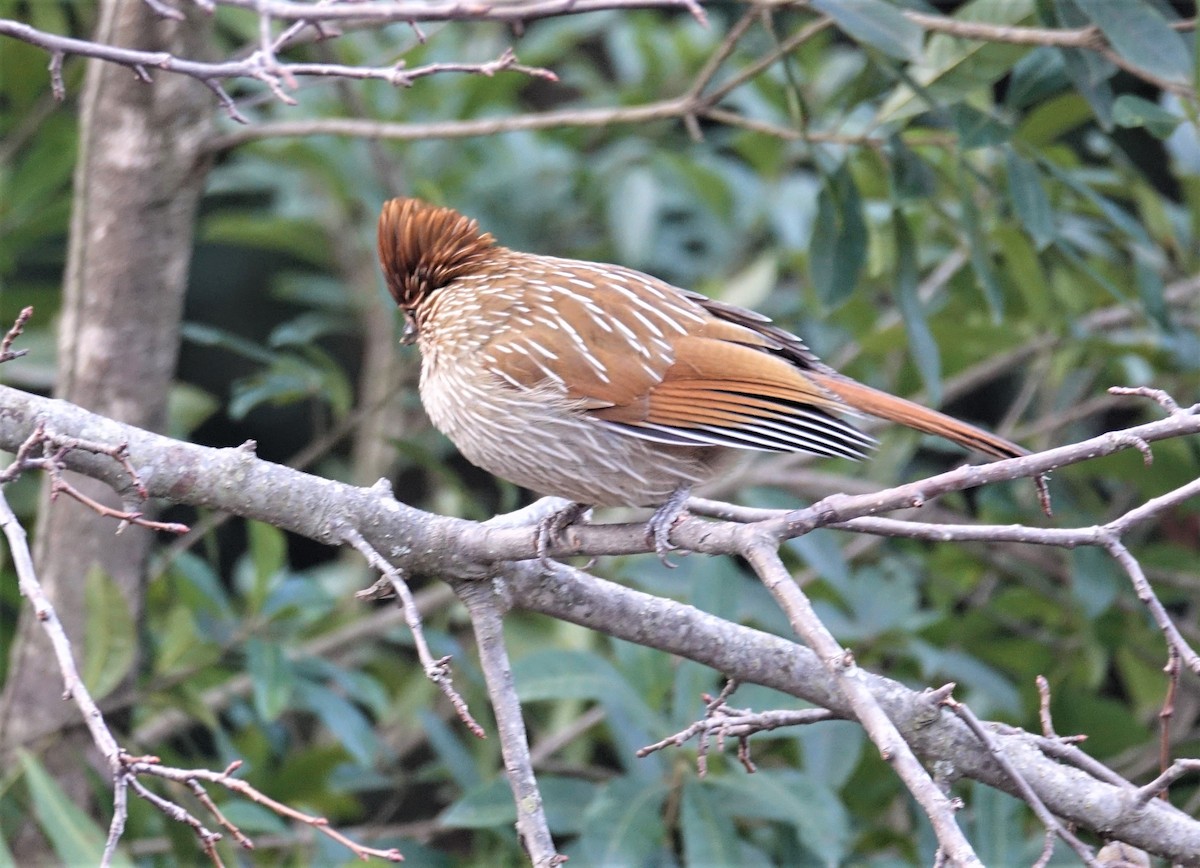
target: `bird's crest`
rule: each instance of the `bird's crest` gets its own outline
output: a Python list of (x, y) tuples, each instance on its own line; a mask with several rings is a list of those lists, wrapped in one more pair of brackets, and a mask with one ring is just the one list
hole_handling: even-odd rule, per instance
[(490, 255), (495, 243), (493, 236), (480, 230), (477, 222), (450, 208), (440, 207), (413, 198), (396, 198), (384, 203), (378, 227), (378, 251), (389, 291), (402, 309), (410, 310), (420, 304), (427, 294), (474, 270)]

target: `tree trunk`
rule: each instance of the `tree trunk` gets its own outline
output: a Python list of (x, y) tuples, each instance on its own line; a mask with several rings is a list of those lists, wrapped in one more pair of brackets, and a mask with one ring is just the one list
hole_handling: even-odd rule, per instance
[[(202, 83), (157, 71), (152, 85), (142, 82), (128, 69), (90, 60), (81, 100), (79, 152), (58, 345), (56, 395), (115, 419), (154, 429), (164, 426), (167, 395), (177, 359), (179, 332), (197, 205), (208, 169), (204, 145), (211, 131), (214, 100)], [(152, 536), (134, 527), (115, 537), (116, 521), (100, 517), (67, 498), (43, 504), (34, 544), (39, 577), (50, 595), (80, 658), (84, 647), (84, 579), (97, 565), (115, 581), (137, 621), (141, 613), (144, 568)], [(42, 630), (26, 608), (13, 645), (8, 679), (0, 705), (0, 760), (6, 768), (14, 748), (54, 749), (43, 754), (59, 781), (78, 799), (88, 792), (78, 741), (61, 742), (63, 728), (78, 722), (75, 705), (62, 701), (62, 679)], [(212, 30), (203, 16), (180, 22), (159, 19), (142, 0), (100, 0), (96, 41), (197, 57)], [(120, 505), (113, 492), (84, 477), (72, 476), (71, 483), (102, 502)], [(47, 854), (26, 852), (20, 856), (45, 859)]]

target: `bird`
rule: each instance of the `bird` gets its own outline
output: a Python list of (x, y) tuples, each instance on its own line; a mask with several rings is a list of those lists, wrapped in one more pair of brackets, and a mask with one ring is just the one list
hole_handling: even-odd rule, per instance
[(1029, 454), (1024, 448), (996, 434), (854, 380), (822, 362), (803, 340), (756, 312), (704, 296), (627, 267), (521, 252), (502, 246), (471, 217), (415, 198), (392, 198), (382, 206), (378, 227), (378, 253), (387, 288), (406, 319), (402, 343), (417, 343), (421, 356), (419, 394), (430, 420), (474, 466), (539, 494), (564, 498), (573, 504), (539, 527), (536, 547), (543, 558), (554, 537), (595, 507), (655, 507), (646, 535), (662, 559), (673, 548), (669, 537), (692, 488), (725, 473), (746, 450), (866, 459), (876, 442), (844, 417), (876, 417), (941, 437), (1000, 460)]

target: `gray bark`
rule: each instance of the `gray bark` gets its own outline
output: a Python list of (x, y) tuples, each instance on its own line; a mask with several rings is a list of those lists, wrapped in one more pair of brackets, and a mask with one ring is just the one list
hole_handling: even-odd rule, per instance
[[(62, 314), (59, 324), (56, 395), (100, 413), (148, 429), (161, 429), (178, 350), (178, 337), (198, 199), (207, 173), (206, 142), (211, 132), (214, 100), (204, 85), (186, 77), (157, 73), (152, 85), (141, 81), (128, 69), (90, 60), (82, 95), (79, 146)], [(84, 577), (97, 565), (115, 580), (136, 618), (141, 611), (143, 570), (152, 537), (136, 527), (114, 537), (114, 523), (63, 497), (41, 510), (34, 551), (38, 571), (78, 651), (84, 647)], [(0, 759), (17, 747), (48, 748), (45, 759), (63, 767), (58, 778), (74, 795), (87, 791), (77, 750), (60, 750), (59, 732), (77, 718), (73, 705), (62, 701), (61, 678), (43, 634), (27, 608), (13, 645), (8, 678), (0, 704)], [(95, 40), (103, 43), (197, 56), (211, 33), (203, 15), (181, 22), (161, 20), (142, 0), (100, 0)], [(103, 502), (118, 505), (111, 490), (96, 481), (72, 476), (72, 483)]]
[[(481, 524), (429, 514), (397, 502), (381, 487), (359, 488), (260, 460), (247, 450), (203, 448), (134, 429), (68, 405), (0, 386), (0, 448), (15, 450), (42, 420), (62, 434), (111, 444), (128, 443), (134, 466), (145, 470), (151, 495), (260, 520), (328, 544), (339, 545), (350, 526), (407, 575), (437, 576), (453, 583), (488, 580), (492, 592), (503, 595), (502, 604), (540, 613), (705, 664), (741, 682), (767, 685), (851, 718), (854, 712), (816, 654), (795, 642), (731, 623), (688, 606), (623, 587), (560, 564), (546, 571), (537, 561), (512, 562), (533, 555), (532, 528)], [(993, 723), (993, 737), (1054, 815), (1182, 864), (1200, 865), (1200, 823), (1160, 799), (1138, 802), (1136, 788), (1108, 773), (1099, 777), (1043, 748), (1046, 739)], [(927, 765), (943, 770), (948, 778), (967, 777), (1012, 793), (1016, 789), (987, 750), (952, 713), (933, 704), (927, 696), (882, 676), (865, 674), (870, 690), (915, 752)], [(1199, 415), (1179, 415), (1043, 454), (1042, 458), (1071, 451), (1075, 461), (1127, 447), (1133, 435), (1150, 441), (1200, 433)], [(643, 525), (589, 525), (574, 529), (579, 544), (569, 552), (596, 554), (647, 550)], [(735, 551), (740, 525), (691, 519), (676, 527), (677, 542), (695, 552)], [(119, 488), (128, 485), (128, 478), (111, 458), (72, 451), (66, 464)], [(1096, 444), (1107, 437), (1111, 450)]]

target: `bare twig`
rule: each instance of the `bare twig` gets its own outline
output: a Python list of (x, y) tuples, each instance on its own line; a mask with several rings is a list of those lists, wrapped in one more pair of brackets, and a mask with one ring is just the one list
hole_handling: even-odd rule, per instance
[(903, 15), (926, 30), (958, 37), (983, 41), (1030, 45), (1039, 45), (1080, 48), (1096, 48), (1104, 44), (1104, 38), (1096, 26), (1068, 29), (1042, 28), (1012, 25), (1002, 25), (985, 22), (960, 20), (941, 15), (929, 14), (911, 10), (904, 10)]
[(64, 697), (73, 701), (78, 708), (93, 740), (111, 770), (117, 771), (120, 750), (100, 711), (80, 676), (74, 660), (70, 642), (50, 600), (46, 595), (37, 577), (24, 530), (0, 489), (0, 524), (8, 543), (21, 594), (28, 600), (50, 641), (64, 684)]
[[(1181, 661), (1178, 652), (1173, 646), (1169, 646), (1168, 660), (1164, 667), (1167, 678), (1167, 688), (1159, 714), (1160, 728), (1160, 740), (1159, 751), (1160, 771), (1165, 773), (1169, 767), (1171, 750), (1170, 751), (1171, 740), (1170, 736), (1171, 724), (1175, 711), (1177, 693), (1180, 685), (1181, 669)], [(1165, 787), (1160, 797), (1167, 799), (1167, 793)]]
[[(394, 862), (403, 861), (403, 856), (394, 848), (384, 849), (374, 848), (359, 844), (331, 826), (326, 818), (307, 814), (269, 797), (245, 781), (231, 776), (242, 763), (237, 760), (222, 772), (203, 769), (183, 769), (164, 766), (155, 757), (134, 757), (124, 754), (121, 758), (121, 771), (132, 779), (142, 775), (155, 777), (185, 785), (195, 793), (199, 780), (213, 783), (265, 807), (282, 817), (303, 823), (346, 847), (359, 859), (378, 858)], [(218, 811), (217, 815), (227, 828), (234, 829), (233, 824)], [(236, 834), (246, 847), (249, 841), (239, 830)], [(219, 834), (208, 832), (214, 841), (219, 838)], [(174, 806), (168, 801), (165, 806)]]
[[(1094, 51), (1131, 74), (1156, 87), (1194, 101), (1196, 97), (1195, 91), (1187, 83), (1165, 79), (1135, 64), (1111, 48), (1099, 28), (1093, 25), (1080, 28), (1043, 28), (996, 24), (985, 22), (967, 21), (905, 9), (904, 16), (926, 30), (958, 37), (990, 42), (1075, 48)], [(1192, 21), (1174, 22), (1179, 30), (1192, 29), (1196, 23)]]
[(164, 18), (180, 21), (185, 20), (184, 14), (177, 9), (168, 5), (162, 0), (142, 0), (156, 14)]
[(14, 342), (23, 332), (25, 326), (32, 317), (34, 310), (32, 306), (26, 306), (20, 313), (11, 327), (0, 341), (0, 363), (25, 355), (29, 350), (12, 351), (12, 346)]
[[(465, 701), (453, 686), (448, 656), (435, 660), (426, 641), (419, 611), (410, 589), (397, 569), (391, 564), (352, 527), (345, 527), (342, 532), (343, 541), (357, 550), (373, 568), (380, 572), (388, 589), (398, 597), (413, 638), (418, 657), (427, 676), (451, 702), (458, 716), (472, 733), (480, 738), (486, 738), (486, 733), (470, 713)], [(377, 586), (355, 595), (363, 599), (379, 599), (382, 595)]]
[(728, 707), (727, 700), (737, 686), (736, 680), (730, 679), (717, 697), (705, 696), (705, 716), (680, 732), (638, 750), (635, 754), (640, 758), (672, 746), (677, 747), (698, 736), (697, 769), (699, 777), (706, 776), (708, 747), (713, 733), (718, 737), (718, 751), (723, 750), (724, 739), (729, 737), (738, 739), (738, 758), (749, 773), (753, 773), (756, 769), (750, 758), (749, 737), (755, 733), (769, 731), (783, 727), (806, 725), (839, 718), (836, 714), (826, 709), (780, 710), (759, 712)]
[(1156, 796), (1166, 791), (1173, 782), (1189, 774), (1200, 771), (1200, 759), (1182, 759), (1174, 762), (1157, 777), (1136, 791), (1136, 800), (1138, 804), (1144, 804)]
[[(420, 77), (447, 72), (461, 72), (491, 76), (501, 71), (511, 71), (549, 80), (558, 80), (552, 71), (520, 64), (509, 48), (498, 59), (480, 63), (446, 63), (406, 70), (396, 66), (380, 67), (364, 67), (317, 63), (281, 63), (275, 60), (268, 37), (265, 46), (244, 59), (219, 62), (206, 62), (177, 57), (167, 52), (143, 51), (57, 35), (39, 30), (22, 22), (0, 19), (0, 35), (7, 35), (46, 50), (52, 54), (51, 71), (57, 96), (62, 86), (61, 65), (63, 56), (74, 55), (94, 58), (129, 67), (146, 82), (150, 82), (149, 70), (154, 69), (189, 76), (203, 83), (213, 91), (232, 119), (246, 122), (221, 84), (225, 80), (242, 78), (258, 80), (268, 87), (275, 97), (287, 105), (297, 102), (282, 88), (286, 84), (295, 89), (295, 77), (335, 77), (362, 80), (383, 80), (398, 86), (407, 86)], [(314, 11), (322, 7), (308, 7)]]
[(517, 807), (517, 830), (526, 853), (537, 868), (552, 868), (565, 860), (557, 852), (549, 829), (541, 795), (531, 761), (527, 735), (504, 641), (500, 600), (491, 582), (462, 582), (454, 585), (456, 592), (467, 608), (475, 636), (482, 668), (495, 715), (507, 778)]
[(761, 533), (750, 538), (742, 553), (786, 614), (794, 630), (819, 657), (854, 709), (856, 717), (883, 757), (893, 768), (925, 812), (931, 823), (940, 847), (952, 865), (959, 866), (980, 864), (977, 856), (955, 821), (953, 804), (929, 776), (871, 692), (851, 654), (840, 646), (817, 616), (809, 600), (787, 572), (776, 550), (780, 540)]
[(426, 2), (419, 0), (361, 0), (357, 2), (316, 6), (296, 0), (207, 0), (215, 5), (244, 8), (281, 20), (329, 21), (387, 23), (431, 22), (465, 20), (483, 20), (522, 23), (538, 19), (606, 10), (673, 9), (686, 11), (701, 24), (708, 22), (705, 13), (696, 0), (535, 0), (519, 3), (468, 4), (453, 0)]
[(1021, 793), (1024, 800), (1033, 810), (1043, 824), (1071, 847), (1088, 868), (1098, 868), (1099, 864), (1090, 848), (1060, 822), (1047, 808), (1028, 781), (1013, 765), (987, 729), (965, 704), (948, 697), (943, 700), (943, 704), (954, 712), (982, 742), (997, 763), (1011, 779)]
[[(214, 847), (221, 836), (206, 829), (202, 823), (182, 807), (148, 790), (136, 777), (142, 773), (193, 784), (196, 779), (213, 780), (270, 808), (283, 816), (305, 822), (351, 849), (360, 858), (371, 856), (399, 861), (399, 851), (363, 847), (330, 827), (324, 818), (311, 817), (267, 797), (243, 782), (228, 778), (229, 769), (220, 774), (202, 770), (168, 769), (159, 765), (156, 758), (133, 758), (120, 749), (104, 717), (80, 677), (67, 636), (50, 601), (38, 581), (24, 531), (0, 489), (0, 525), (8, 542), (21, 593), (31, 604), (51, 643), (64, 683), (64, 696), (75, 702), (95, 744), (104, 758), (114, 780), (114, 811), (101, 862), (102, 866), (110, 864), (124, 829), (127, 812), (127, 792), (129, 788), (177, 821), (186, 823), (194, 829), (206, 853), (219, 864)], [(250, 842), (217, 810), (214, 816), (247, 847)]]
[(148, 494), (137, 472), (129, 461), (127, 444), (110, 445), (86, 439), (59, 436), (47, 431), (44, 424), (39, 424), (27, 440), (21, 444), (14, 461), (0, 473), (0, 485), (12, 481), (28, 470), (42, 470), (51, 478), (51, 501), (59, 494), (66, 494), (100, 515), (119, 519), (117, 533), (129, 524), (172, 533), (182, 534), (188, 531), (187, 526), (179, 523), (161, 522), (145, 518), (141, 512), (135, 509), (118, 510), (104, 505), (80, 491), (63, 477), (66, 457), (73, 451), (82, 451), (109, 457), (120, 464), (130, 479), (128, 486), (139, 500), (147, 500)]

